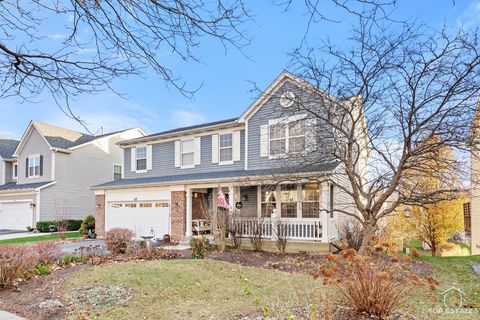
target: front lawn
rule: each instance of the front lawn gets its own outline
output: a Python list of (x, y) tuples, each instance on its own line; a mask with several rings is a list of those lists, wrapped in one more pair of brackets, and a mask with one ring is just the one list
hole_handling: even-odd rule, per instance
[[(42, 241), (55, 240), (60, 240), (59, 234), (57, 233), (52, 233), (50, 234), (43, 234), (45, 235), (40, 234), (37, 236), (33, 236), (17, 238), (4, 240), (0, 240), (0, 245), (3, 244), (30, 244)], [(71, 232), (67, 232), (65, 233), (65, 237), (69, 239), (76, 238), (80, 238), (83, 236), (77, 231), (73, 231)]]
[(307, 275), (291, 274), (269, 269), (246, 267), (225, 262), (209, 260), (164, 260), (162, 261), (137, 262), (107, 265), (88, 269), (71, 277), (67, 285), (67, 293), (87, 285), (109, 284), (124, 285), (133, 289), (134, 297), (124, 306), (94, 310), (90, 307), (77, 307), (71, 318), (128, 319), (224, 319), (261, 310), (262, 307), (305, 306), (310, 302), (320, 301), (318, 295), (321, 291), (321, 281), (314, 281), (312, 277)]

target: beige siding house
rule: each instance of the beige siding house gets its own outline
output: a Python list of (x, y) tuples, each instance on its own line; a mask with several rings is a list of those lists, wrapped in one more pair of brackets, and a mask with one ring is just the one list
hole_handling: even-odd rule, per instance
[[(106, 181), (120, 179), (123, 174), (122, 162), (123, 153), (117, 142), (144, 136), (143, 130), (136, 128), (110, 133), (99, 136), (95, 136), (39, 122), (32, 121), (28, 126), (21, 140), (17, 142), (14, 149), (10, 148), (2, 157), (1, 166), (1, 178), (3, 183), (0, 187), (0, 229), (15, 229), (22, 230), (29, 226), (35, 226), (37, 221), (53, 220), (57, 218), (80, 219), (89, 214), (93, 214), (95, 209), (94, 193), (90, 190), (90, 186)], [(0, 139), (0, 151), (3, 143)]]
[(472, 151), (471, 160), (471, 199), (469, 209), (470, 207), (470, 225), (471, 251), (473, 255), (480, 254), (480, 183), (480, 151)]

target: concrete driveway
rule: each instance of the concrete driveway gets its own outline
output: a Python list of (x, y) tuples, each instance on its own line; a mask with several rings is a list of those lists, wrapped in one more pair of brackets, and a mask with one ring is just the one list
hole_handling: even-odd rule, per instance
[(17, 233), (26, 233), (26, 231), (24, 230), (16, 230), (4, 229), (0, 229), (0, 235), (14, 234)]
[(0, 240), (6, 240), (25, 237), (35, 236), (40, 235), (32, 232), (31, 232), (15, 230), (12, 230), (0, 229)]

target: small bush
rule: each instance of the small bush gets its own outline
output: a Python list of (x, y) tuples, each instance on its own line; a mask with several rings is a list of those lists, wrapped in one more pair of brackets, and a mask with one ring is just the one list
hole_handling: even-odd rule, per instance
[[(36, 223), (36, 227), (37, 231), (42, 232), (50, 232), (49, 227), (51, 225), (56, 225), (60, 224), (58, 222), (53, 220), (48, 220), (50, 221), (40, 221)], [(75, 231), (79, 230), (82, 223), (82, 220), (65, 220), (66, 231)]]
[(326, 257), (327, 262), (322, 265), (319, 273), (315, 277), (323, 276), (325, 284), (331, 284), (339, 291), (342, 301), (336, 302), (347, 304), (358, 315), (363, 314), (380, 319), (387, 319), (402, 306), (411, 295), (412, 291), (417, 288), (428, 288), (435, 289), (439, 282), (433, 279), (422, 279), (413, 271), (410, 264), (414, 261), (407, 255), (400, 259), (397, 254), (392, 252), (387, 254), (383, 246), (378, 244), (374, 247), (367, 247), (365, 255), (358, 255), (354, 249), (343, 250), (339, 255), (330, 254)]
[(263, 220), (257, 221), (259, 220), (255, 220), (251, 223), (253, 228), (252, 233), (250, 237), (250, 242), (254, 251), (261, 251), (262, 249), (262, 243), (263, 237), (262, 230)]
[(200, 237), (194, 237), (190, 240), (190, 244), (192, 249), (192, 258), (195, 259), (203, 259), (213, 248), (209, 241), (206, 237), (202, 236), (198, 236)]
[(67, 255), (58, 261), (58, 265), (63, 266), (70, 266), (71, 264), (84, 263), (88, 260), (88, 257), (84, 257), (72, 255)]
[(79, 232), (82, 234), (87, 234), (89, 229), (90, 230), (95, 231), (95, 219), (93, 215), (87, 215), (83, 220), (80, 227)]
[(126, 253), (129, 246), (135, 234), (132, 230), (125, 228), (113, 228), (106, 233), (105, 240), (106, 246), (109, 251), (113, 254), (122, 254)]
[(6, 245), (2, 245), (0, 248), (0, 288), (11, 286), (15, 284), (19, 278), (21, 278), (24, 274), (33, 270), (37, 260), (35, 254), (30, 246)]
[(288, 238), (288, 225), (277, 220), (274, 231), (274, 240), (278, 250), (279, 250), (280, 255), (281, 253), (282, 255), (286, 253), (286, 249)]
[(58, 245), (53, 241), (42, 241), (34, 245), (33, 248), (37, 255), (37, 261), (39, 264), (48, 265), (57, 262), (61, 256), (62, 252)]
[(50, 267), (49, 269), (48, 265), (42, 264), (39, 264), (35, 265), (35, 273), (39, 275), (44, 276), (50, 274)]

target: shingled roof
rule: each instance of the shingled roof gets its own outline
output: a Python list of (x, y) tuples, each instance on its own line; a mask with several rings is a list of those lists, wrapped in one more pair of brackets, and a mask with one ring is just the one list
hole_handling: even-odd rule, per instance
[(4, 159), (8, 159), (12, 158), (12, 156), (19, 143), (19, 141), (18, 140), (8, 139), (0, 139), (0, 157)]
[(37, 128), (41, 135), (43, 135), (51, 147), (57, 148), (66, 149), (88, 142), (89, 142), (99, 137), (63, 128), (49, 124), (44, 123), (36, 121), (32, 121), (33, 125)]
[(146, 177), (127, 179), (116, 180), (92, 187), (92, 189), (106, 189), (128, 187), (134, 187), (170, 183), (178, 183), (188, 181), (218, 181), (222, 179), (244, 179), (260, 177), (270, 177), (308, 173), (320, 173), (332, 171), (340, 164), (336, 161), (332, 161), (319, 164), (302, 166), (288, 167), (284, 167), (269, 169), (241, 170), (231, 170), (212, 172), (184, 174), (168, 176)]

